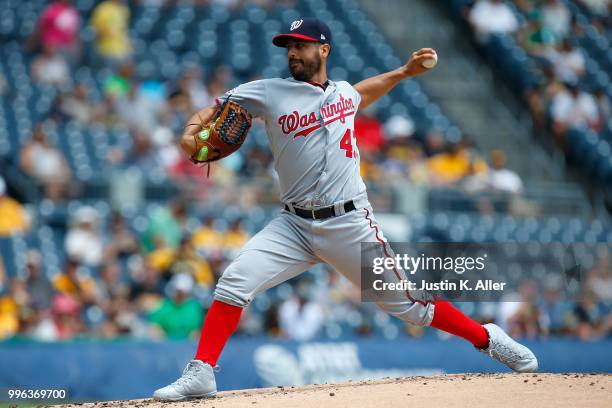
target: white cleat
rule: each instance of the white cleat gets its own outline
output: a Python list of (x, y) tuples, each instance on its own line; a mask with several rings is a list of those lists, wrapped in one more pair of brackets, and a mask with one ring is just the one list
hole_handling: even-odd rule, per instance
[(213, 369), (210, 365), (199, 360), (191, 360), (184, 369), (181, 377), (171, 384), (155, 391), (152, 397), (156, 400), (169, 401), (180, 401), (198, 398), (207, 398), (214, 397), (217, 392), (216, 384)]
[(494, 324), (485, 324), (484, 327), (489, 335), (489, 347), (485, 349), (481, 349), (481, 351), (515, 371), (522, 373), (536, 372), (538, 368), (538, 361), (534, 354), (526, 347), (515, 341), (498, 326)]

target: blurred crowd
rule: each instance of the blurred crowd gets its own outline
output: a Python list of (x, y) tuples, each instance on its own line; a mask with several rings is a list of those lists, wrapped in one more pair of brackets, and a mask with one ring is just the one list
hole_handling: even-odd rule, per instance
[(610, 299), (612, 295), (611, 261), (608, 255), (600, 257), (594, 268), (585, 274), (581, 292), (577, 299), (570, 301), (564, 298), (563, 285), (567, 283), (560, 278), (547, 279), (539, 283), (534, 280), (528, 279), (523, 282), (516, 293), (506, 295), (491, 316), (499, 324), (514, 336), (534, 339), (543, 338), (552, 335), (572, 335), (582, 340), (587, 340), (608, 337), (612, 332), (612, 315)]
[[(84, 205), (73, 214), (63, 244), (66, 255), (59, 273), (49, 274), (39, 249), (28, 249), (25, 254), (25, 269), (16, 275), (9, 276), (0, 270), (0, 339), (27, 338), (43, 341), (68, 340), (78, 338), (114, 338), (121, 336), (156, 339), (167, 338), (176, 339), (197, 338), (205, 313), (211, 302), (215, 284), (227, 265), (250, 237), (239, 218), (225, 225), (213, 218), (205, 218), (198, 226), (189, 225), (186, 202), (178, 200), (150, 212), (144, 233), (138, 235), (118, 212), (105, 223), (96, 209)], [(325, 337), (382, 335), (391, 339), (401, 335), (422, 336), (432, 332), (393, 319), (370, 303), (361, 303), (360, 291), (340, 275), (324, 266), (317, 266), (289, 283), (283, 284), (258, 296), (244, 312), (238, 333), (247, 336), (263, 335), (301, 340)], [(508, 294), (498, 302), (458, 303), (459, 307), (482, 322), (496, 322), (515, 336), (542, 340), (551, 335), (573, 336), (586, 341), (612, 336), (612, 260), (608, 251), (603, 251), (592, 269), (576, 276), (582, 289), (578, 298), (568, 298), (564, 279), (525, 280), (516, 293)]]
[[(565, 136), (566, 132), (570, 127), (583, 126), (600, 131), (612, 114), (612, 105), (609, 97), (601, 87), (594, 89), (584, 86), (586, 57), (584, 53), (577, 44), (579, 39), (585, 36), (584, 28), (580, 25), (562, 0), (512, 0), (516, 9), (524, 18), (523, 23), (506, 0), (477, 0), (465, 14), (479, 41), (485, 42), (490, 34), (511, 34), (536, 63), (542, 74), (541, 80), (529, 89), (525, 96), (534, 124), (537, 128), (550, 130), (559, 146), (566, 149)], [(612, 3), (608, 0), (578, 0), (591, 14), (591, 23), (598, 33), (605, 35), (612, 30)]]
[[(237, 78), (231, 67), (222, 64), (204, 67), (195, 64), (187, 67), (174, 82), (138, 77), (131, 57), (134, 45), (129, 33), (130, 9), (123, 0), (104, 0), (95, 7), (88, 21), (81, 21), (82, 17), (71, 0), (56, 0), (43, 10), (37, 29), (26, 45), (32, 54), (31, 75), (36, 82), (57, 88), (58, 94), (49, 115), (36, 126), (31, 139), (25, 143), (19, 158), (21, 170), (37, 182), (46, 198), (56, 202), (75, 197), (74, 184), (75, 178), (67, 157), (48, 133), (56, 127), (75, 122), (84, 126), (127, 127), (131, 138), (128, 148), (123, 145), (112, 146), (104, 159), (108, 168), (137, 167), (145, 174), (160, 171), (180, 184), (185, 177), (193, 177), (196, 183), (228, 184), (242, 177), (260, 177), (274, 180), (275, 176), (262, 122), (256, 122), (245, 145), (238, 153), (216, 165), (209, 180), (202, 180), (202, 170), (194, 166), (178, 153), (176, 141), (188, 116), (197, 109), (213, 103), (217, 97), (241, 81), (258, 78)], [(395, 115), (382, 122), (377, 115), (376, 108), (370, 108), (356, 118), (356, 132), (363, 162), (362, 175), (366, 181), (378, 184), (407, 180), (413, 184), (436, 188), (453, 188), (470, 197), (476, 197), (478, 209), (486, 213), (495, 209), (487, 197), (506, 198), (520, 195), (523, 191), (523, 184), (519, 176), (507, 167), (504, 152), (496, 151), (486, 158), (467, 137), (452, 142), (436, 129), (418, 131), (409, 115)], [(83, 64), (98, 69), (104, 79), (100, 90), (91, 88), (93, 82), (78, 82), (74, 74)], [(86, 59), (79, 38), (80, 27), (86, 23), (95, 35), (95, 52)], [(252, 2), (212, 0), (211, 2), (238, 8)], [(173, 2), (143, 0), (147, 5), (163, 7)], [(290, 4), (292, 2), (258, 1), (260, 5)]]
[[(449, 140), (437, 130), (433, 129), (422, 135), (415, 132), (415, 126), (408, 116), (393, 115), (383, 124), (375, 117), (375, 108), (369, 108), (357, 115), (355, 126), (361, 157), (361, 171), (364, 182), (376, 185), (385, 185), (395, 181), (408, 182), (415, 186), (439, 189), (452, 189), (475, 203), (475, 209), (483, 213), (514, 211), (513, 199), (519, 199), (524, 191), (523, 181), (518, 174), (506, 166), (506, 157), (503, 151), (494, 149), (487, 158), (482, 154), (467, 135), (463, 135), (459, 140)], [(503, 206), (496, 206), (495, 203), (501, 200)]]
[(25, 258), (25, 272), (11, 278), (0, 273), (0, 292), (5, 294), (0, 299), (0, 338), (8, 338), (21, 334), (42, 340), (67, 339), (85, 335), (105, 338), (125, 334), (137, 336), (183, 338), (196, 334), (201, 325), (205, 305), (209, 302), (214, 285), (225, 265), (250, 237), (241, 227), (239, 218), (221, 230), (211, 218), (188, 234), (186, 202), (175, 201), (166, 207), (162, 206), (150, 214), (145, 233), (139, 236), (128, 226), (121, 214), (114, 214), (106, 226), (97, 209), (87, 206), (80, 207), (72, 216), (64, 242), (65, 261), (62, 270), (53, 276), (47, 275), (39, 249), (28, 249)]

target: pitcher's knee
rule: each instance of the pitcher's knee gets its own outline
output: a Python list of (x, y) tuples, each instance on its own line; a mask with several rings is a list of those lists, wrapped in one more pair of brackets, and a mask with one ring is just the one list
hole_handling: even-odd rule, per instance
[(224, 280), (222, 275), (215, 289), (214, 295), (214, 299), (217, 300), (240, 307), (246, 307), (251, 301), (254, 294), (243, 285), (239, 285), (232, 281)]
[(241, 294), (230, 288), (228, 289), (216, 287), (214, 294), (214, 299), (225, 303), (240, 307), (246, 307), (250, 302), (250, 300), (246, 298)]
[(214, 299), (240, 307), (244, 307), (248, 305), (256, 294), (257, 283), (248, 277), (248, 271), (244, 270), (238, 262), (235, 261), (229, 265), (217, 283), (214, 294)]
[(409, 323), (420, 326), (429, 326), (433, 318), (434, 308), (433, 303), (422, 303), (400, 302), (396, 303), (390, 302), (384, 302), (377, 305), (383, 309), (383, 310), (391, 315)]

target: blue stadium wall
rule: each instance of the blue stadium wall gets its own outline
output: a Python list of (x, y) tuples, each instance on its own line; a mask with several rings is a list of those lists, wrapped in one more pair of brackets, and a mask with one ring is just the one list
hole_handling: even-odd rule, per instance
[[(219, 363), (221, 369), (216, 376), (219, 390), (253, 388), (267, 386), (345, 381), (351, 379), (395, 377), (409, 375), (427, 375), (439, 373), (487, 372), (508, 371), (463, 341), (454, 339), (445, 341), (434, 339), (412, 340), (388, 340), (372, 338), (349, 339), (345, 341), (300, 343), (265, 339), (240, 338), (231, 340)], [(21, 388), (65, 389), (70, 400), (83, 401), (148, 398), (153, 390), (174, 380), (191, 357), (196, 347), (195, 342), (141, 342), (133, 341), (45, 343), (13, 342), (0, 343), (0, 389)], [(527, 343), (539, 358), (542, 372), (601, 372), (612, 373), (612, 340), (587, 343), (564, 339), (549, 339), (548, 341)]]

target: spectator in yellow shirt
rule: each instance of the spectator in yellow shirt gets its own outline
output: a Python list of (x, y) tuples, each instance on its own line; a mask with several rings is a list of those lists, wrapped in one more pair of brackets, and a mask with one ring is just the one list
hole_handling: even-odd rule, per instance
[(183, 239), (178, 250), (162, 246), (159, 247), (149, 254), (148, 260), (152, 268), (161, 273), (162, 277), (167, 280), (170, 280), (172, 276), (182, 273), (192, 276), (197, 284), (208, 287), (214, 283), (214, 276), (210, 264), (203, 258), (198, 256), (192, 243), (189, 239)]
[(16, 277), (11, 280), (7, 294), (0, 298), (0, 340), (9, 338), (19, 333), (27, 323), (25, 316), (27, 310), (30, 309), (30, 297), (27, 291), (25, 281)]
[(129, 8), (124, 4), (124, 0), (105, 0), (96, 7), (91, 18), (91, 24), (97, 35), (97, 50), (101, 56), (113, 61), (124, 61), (129, 58), (132, 52), (132, 47), (128, 33), (130, 14)]
[(10, 296), (0, 297), (0, 341), (14, 336), (19, 331), (19, 311), (16, 302)]
[(170, 267), (170, 271), (174, 275), (182, 273), (190, 274), (198, 285), (209, 287), (214, 283), (214, 276), (211, 267), (208, 262), (197, 254), (192, 244), (188, 239), (183, 239), (180, 247), (173, 262)]
[(63, 294), (68, 295), (84, 303), (94, 303), (95, 299), (95, 282), (92, 278), (78, 275), (79, 262), (73, 259), (69, 259), (64, 272), (55, 276), (53, 280), (53, 287), (59, 292)]
[(218, 250), (223, 244), (223, 235), (219, 231), (214, 228), (214, 218), (207, 218), (204, 223), (192, 236), (192, 245), (198, 250), (206, 253)]
[(249, 238), (249, 234), (242, 229), (240, 225), (240, 219), (232, 223), (229, 228), (224, 237), (224, 246), (226, 250), (236, 250), (241, 248), (245, 245)]
[(2, 177), (0, 177), (0, 237), (5, 236), (9, 236), (18, 233), (24, 233), (29, 227), (29, 218), (26, 211), (23, 208), (20, 203), (5, 194), (6, 192), (6, 185)]
[(454, 143), (449, 145), (446, 152), (434, 156), (429, 159), (427, 165), (430, 173), (431, 179), (435, 184), (444, 185), (453, 185), (469, 174), (471, 170), (477, 173), (487, 170), (486, 162), (479, 158), (472, 158), (468, 149), (462, 143)]

